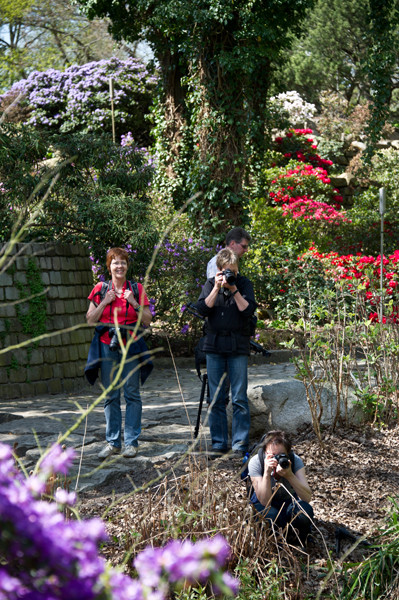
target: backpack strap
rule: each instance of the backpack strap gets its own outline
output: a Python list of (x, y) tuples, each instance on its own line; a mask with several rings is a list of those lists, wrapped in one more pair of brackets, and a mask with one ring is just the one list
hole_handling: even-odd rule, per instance
[(106, 282), (102, 282), (101, 288), (100, 289), (95, 295), (95, 296), (99, 296), (99, 301), (97, 305), (97, 306), (101, 303), (105, 296), (107, 292), (112, 286), (112, 282), (110, 281)]
[(138, 284), (137, 282), (129, 281), (128, 279), (127, 283), (131, 291), (132, 291), (137, 302), (140, 304), (139, 289)]
[[(105, 296), (107, 292), (111, 289), (112, 285), (112, 281), (107, 281), (109, 282), (102, 282), (102, 285), (100, 291), (95, 295), (99, 295), (100, 300), (99, 304), (101, 303)], [(133, 293), (136, 300), (139, 304), (139, 288), (137, 283), (129, 280), (127, 282), (129, 288)]]

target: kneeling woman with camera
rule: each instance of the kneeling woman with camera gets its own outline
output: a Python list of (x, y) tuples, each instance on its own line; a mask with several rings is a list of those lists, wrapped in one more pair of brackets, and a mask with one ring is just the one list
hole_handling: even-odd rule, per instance
[(273, 524), (283, 528), (288, 524), (291, 526), (288, 531), (290, 540), (294, 542), (298, 540), (304, 545), (311, 529), (311, 520), (313, 516), (313, 510), (309, 503), (312, 493), (306, 478), (304, 464), (301, 458), (291, 451), (291, 443), (284, 431), (270, 431), (262, 441), (262, 446), (257, 454), (250, 459), (248, 469), (254, 491), (250, 499), (256, 510)]
[[(132, 284), (126, 280), (129, 257), (127, 252), (120, 248), (111, 248), (107, 254), (106, 263), (112, 279), (106, 286), (101, 282), (96, 285), (88, 297), (90, 304), (86, 317), (88, 324), (93, 325), (99, 322), (105, 325), (96, 329), (100, 339), (100, 355), (101, 381), (104, 388), (108, 388), (117, 372), (122, 356), (116, 331), (111, 325), (115, 325), (115, 319), (120, 328), (122, 343), (126, 343), (127, 336), (132, 335), (134, 327), (141, 311), (141, 325), (148, 326), (152, 319), (149, 303), (142, 284)], [(123, 388), (126, 405), (124, 436), (125, 448), (122, 456), (131, 457), (136, 456), (141, 426), (142, 404), (140, 394), (140, 374), (139, 359), (133, 356), (140, 354), (140, 344), (136, 342), (129, 347), (129, 354), (118, 382), (124, 381)], [(106, 445), (99, 454), (99, 458), (103, 459), (121, 451), (121, 439), (122, 419), (120, 401), (120, 388), (116, 387), (107, 396), (104, 406), (106, 422)]]

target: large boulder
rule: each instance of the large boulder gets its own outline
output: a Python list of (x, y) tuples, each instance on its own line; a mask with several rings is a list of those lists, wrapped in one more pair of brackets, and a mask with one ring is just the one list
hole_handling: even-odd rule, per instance
[[(267, 431), (271, 429), (281, 429), (290, 433), (294, 433), (305, 424), (312, 424), (312, 418), (304, 384), (300, 381), (294, 378), (295, 374), (293, 370), (289, 373), (285, 373), (285, 378), (275, 378), (265, 377), (264, 381), (257, 381), (249, 385), (248, 394), (251, 416), (251, 424), (250, 435), (251, 439), (258, 439)], [(333, 424), (336, 412), (336, 396), (332, 386), (325, 384), (321, 390), (321, 399), (323, 407), (322, 424)], [(361, 420), (361, 411), (355, 403), (356, 398), (352, 390), (347, 390), (348, 398), (348, 419), (352, 422)], [(232, 415), (232, 406), (230, 401), (227, 409), (229, 425), (231, 425)], [(341, 402), (341, 414), (345, 415), (345, 408)]]

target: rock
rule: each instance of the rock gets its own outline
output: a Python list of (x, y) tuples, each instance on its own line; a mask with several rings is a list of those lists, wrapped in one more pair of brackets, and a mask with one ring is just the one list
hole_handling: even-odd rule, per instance
[(18, 415), (10, 413), (0, 413), (0, 424), (5, 423), (7, 423), (16, 420), (22, 419), (25, 418), (21, 415)]
[[(248, 395), (251, 417), (250, 439), (256, 441), (267, 431), (273, 429), (281, 429), (290, 433), (294, 433), (305, 424), (312, 424), (312, 418), (304, 384), (293, 378), (248, 387)], [(322, 424), (332, 424), (335, 417), (336, 401), (332, 386), (325, 384), (321, 392), (323, 408)], [(353, 422), (359, 422), (361, 418), (361, 411), (355, 404), (356, 398), (353, 392), (348, 390), (348, 419)], [(231, 427), (232, 413), (232, 407), (230, 402), (227, 409), (229, 423)], [(341, 406), (341, 414), (344, 414), (344, 406)]]
[(349, 150), (364, 151), (366, 148), (366, 144), (362, 142), (358, 141), (352, 141), (351, 146), (350, 144)]
[(352, 182), (353, 184), (354, 176), (350, 173), (345, 172), (338, 176), (331, 176), (331, 185), (338, 188), (345, 187), (349, 186)]

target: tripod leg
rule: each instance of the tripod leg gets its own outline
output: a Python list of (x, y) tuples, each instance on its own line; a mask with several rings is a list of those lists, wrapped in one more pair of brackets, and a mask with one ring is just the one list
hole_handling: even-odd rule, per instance
[(202, 409), (205, 392), (207, 388), (207, 374), (203, 375), (201, 392), (198, 411), (197, 416), (196, 424), (194, 434), (194, 439), (196, 439), (198, 435), (199, 431), (201, 416)]

